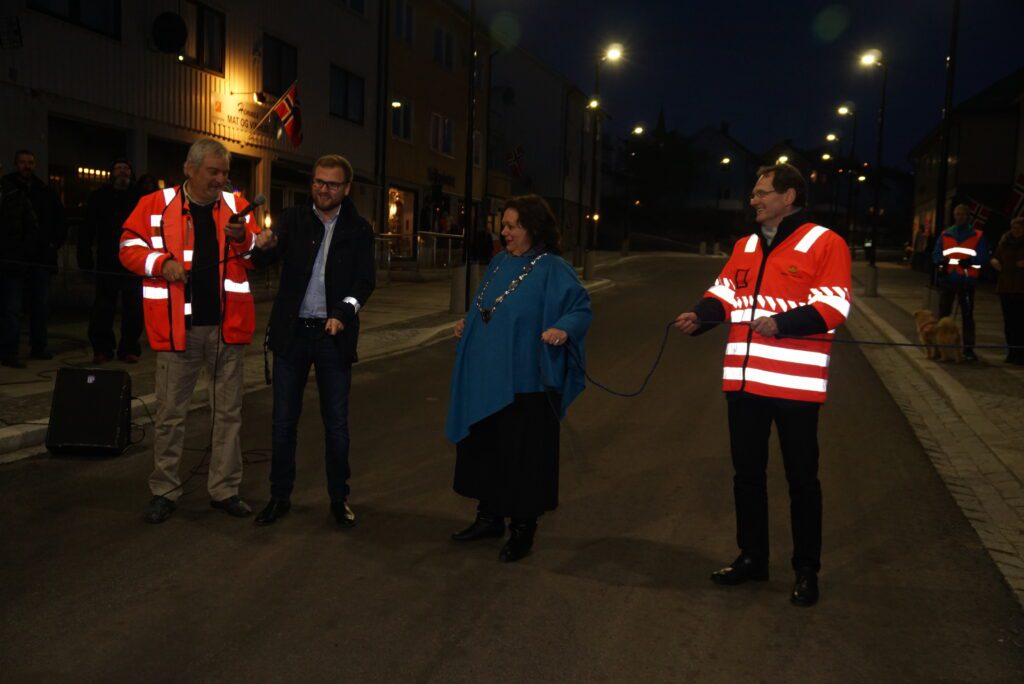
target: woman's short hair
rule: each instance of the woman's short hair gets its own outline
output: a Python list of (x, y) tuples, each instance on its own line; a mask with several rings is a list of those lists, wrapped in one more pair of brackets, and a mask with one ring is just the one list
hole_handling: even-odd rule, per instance
[(787, 163), (777, 163), (773, 165), (759, 167), (757, 171), (758, 178), (771, 174), (773, 190), (779, 193), (784, 193), (790, 189), (794, 189), (795, 194), (794, 206), (803, 208), (807, 206), (807, 196), (808, 190), (806, 180), (796, 167)]
[(556, 219), (547, 201), (541, 196), (534, 194), (529, 194), (510, 198), (505, 202), (503, 210), (514, 209), (518, 214), (519, 223), (530, 236), (532, 245), (539, 248), (542, 244), (550, 253), (561, 255), (560, 235)]

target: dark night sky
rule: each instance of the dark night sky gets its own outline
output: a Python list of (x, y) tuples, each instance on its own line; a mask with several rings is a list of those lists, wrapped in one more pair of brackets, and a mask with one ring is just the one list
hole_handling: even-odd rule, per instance
[[(640, 121), (652, 127), (663, 106), (668, 127), (689, 135), (704, 126), (730, 121), (732, 135), (758, 153), (788, 137), (803, 148), (819, 144), (828, 130), (840, 130), (834, 107), (844, 100), (858, 105), (858, 155), (874, 162), (881, 70), (860, 68), (857, 56), (868, 47), (881, 49), (888, 66), (885, 148), (885, 163), (909, 169), (908, 152), (939, 121), (944, 96), (945, 66), (952, 15), (952, 0), (785, 0), (778, 2), (743, 0), (586, 0), (476, 0), (480, 17), (501, 34), (520, 32), (519, 44), (590, 93), (593, 89), (594, 63), (605, 44), (622, 42), (627, 56), (618, 64), (601, 67), (602, 100), (613, 120), (611, 127), (620, 132)], [(1024, 65), (1024, 0), (962, 0), (955, 100), (959, 102)]]

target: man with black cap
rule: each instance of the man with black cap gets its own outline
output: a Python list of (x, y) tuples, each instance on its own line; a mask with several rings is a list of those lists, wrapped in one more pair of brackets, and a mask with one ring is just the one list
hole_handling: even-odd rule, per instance
[(93, 362), (100, 365), (113, 359), (115, 351), (113, 323), (119, 297), (122, 311), (120, 340), (116, 344), (117, 358), (130, 364), (138, 362), (141, 351), (140, 339), (143, 328), (142, 287), (141, 278), (125, 269), (119, 259), (119, 245), (124, 223), (137, 204), (139, 196), (133, 184), (133, 171), (130, 161), (119, 157), (113, 163), (109, 182), (91, 194), (88, 201), (85, 221), (80, 232), (77, 252), (80, 269), (97, 271), (95, 300), (90, 319), (88, 334), (94, 353)]

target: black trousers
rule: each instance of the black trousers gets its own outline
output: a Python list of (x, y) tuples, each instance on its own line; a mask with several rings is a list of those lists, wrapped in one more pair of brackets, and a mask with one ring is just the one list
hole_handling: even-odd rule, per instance
[(1016, 348), (1008, 350), (1007, 359), (1019, 363), (1024, 363), (1024, 293), (1011, 293), (1007, 294), (1000, 294), (1000, 299), (1004, 321), (1004, 329), (1007, 345)]
[[(95, 300), (89, 323), (88, 334), (94, 353), (113, 357), (116, 349), (117, 356), (133, 355), (137, 356), (141, 355), (140, 339), (143, 329), (142, 283), (141, 278), (129, 275), (97, 275), (96, 282)], [(118, 300), (120, 298), (122, 315), (119, 343), (115, 341), (113, 326)]]
[(791, 560), (793, 568), (806, 568), (817, 572), (820, 568), (822, 524), (822, 496), (818, 473), (819, 452), (817, 438), (819, 403), (769, 398), (738, 392), (729, 392), (727, 398), (732, 461), (734, 469), (734, 492), (737, 528), (737, 543), (741, 551), (759, 561), (767, 562), (769, 555), (769, 531), (766, 469), (768, 458), (771, 427), (774, 422), (778, 432), (789, 489), (793, 552)]
[(959, 303), (963, 324), (963, 344), (965, 351), (972, 351), (975, 343), (975, 328), (974, 313), (975, 289), (973, 285), (946, 285), (941, 289), (939, 303), (939, 316), (942, 317), (951, 315), (954, 299)]

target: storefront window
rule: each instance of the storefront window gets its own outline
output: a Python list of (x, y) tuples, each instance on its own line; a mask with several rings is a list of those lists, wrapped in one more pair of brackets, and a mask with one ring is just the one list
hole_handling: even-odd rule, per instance
[(390, 240), (391, 256), (401, 258), (411, 258), (414, 254), (413, 248), (414, 240), (415, 203), (416, 197), (414, 192), (392, 187), (389, 191), (387, 236)]

